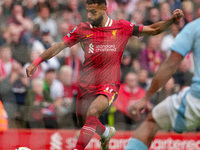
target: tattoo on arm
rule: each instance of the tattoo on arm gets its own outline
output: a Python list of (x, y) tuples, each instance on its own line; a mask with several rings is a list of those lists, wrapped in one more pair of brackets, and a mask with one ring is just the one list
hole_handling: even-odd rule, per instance
[(161, 21), (152, 25), (152, 28), (158, 29), (155, 31), (157, 31), (157, 35), (158, 34), (164, 31), (171, 25), (174, 23), (174, 20), (171, 18), (164, 21)]
[(169, 18), (169, 19), (155, 23), (151, 25), (147, 26), (145, 27), (147, 27), (146, 30), (144, 28), (142, 35), (156, 35), (164, 31), (171, 25), (174, 23), (174, 19), (173, 18)]

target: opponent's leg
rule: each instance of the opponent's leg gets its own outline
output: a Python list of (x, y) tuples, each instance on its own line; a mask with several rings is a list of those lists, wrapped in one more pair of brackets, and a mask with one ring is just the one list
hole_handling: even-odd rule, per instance
[(152, 113), (150, 113), (146, 119), (144, 121), (138, 128), (134, 133), (133, 137), (130, 139), (125, 149), (126, 150), (148, 150), (148, 148), (150, 145), (155, 135), (159, 129), (158, 125), (157, 124), (154, 120), (152, 116)]
[[(93, 136), (95, 132), (95, 131), (99, 134), (104, 134), (106, 130), (105, 126), (102, 125), (98, 119), (99, 117), (102, 113), (108, 106), (108, 99), (107, 97), (103, 95), (99, 95), (90, 105), (87, 112), (86, 121), (82, 129), (81, 130), (75, 149), (79, 150), (83, 150), (87, 145)], [(109, 132), (107, 133), (108, 135), (109, 133)], [(106, 135), (106, 132), (105, 134)]]
[(155, 135), (160, 128), (167, 130), (171, 129), (172, 127), (171, 119), (170, 118), (168, 112), (168, 108), (171, 106), (169, 105), (173, 99), (169, 97), (168, 98), (160, 103), (154, 107), (153, 111), (149, 114), (143, 123), (138, 127), (134, 133), (133, 137), (130, 139), (125, 150), (148, 150), (149, 145), (150, 146), (153, 139)]

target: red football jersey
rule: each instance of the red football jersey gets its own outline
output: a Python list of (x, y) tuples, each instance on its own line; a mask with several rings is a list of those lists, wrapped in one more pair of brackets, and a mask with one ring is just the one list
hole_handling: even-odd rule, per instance
[(133, 104), (137, 101), (143, 98), (145, 94), (145, 90), (143, 88), (139, 87), (139, 86), (134, 89), (134, 91), (130, 91), (126, 85), (126, 83), (125, 85), (124, 83), (120, 85), (120, 89), (119, 91), (117, 100), (114, 103), (114, 105), (117, 109), (118, 110), (125, 114), (127, 114), (127, 110), (128, 106), (132, 105)]
[(93, 27), (89, 22), (83, 23), (78, 24), (74, 29), (63, 38), (63, 41), (70, 47), (78, 42), (81, 42), (82, 47), (85, 53), (85, 60), (83, 64), (83, 68), (79, 77), (79, 86), (89, 91), (93, 91), (97, 88), (106, 84), (110, 84), (116, 86), (118, 90), (120, 83), (120, 68), (121, 58), (126, 45), (129, 39), (133, 34), (137, 36), (142, 32), (143, 26), (135, 26), (134, 24), (124, 20), (113, 20), (109, 18), (108, 19), (105, 27)]

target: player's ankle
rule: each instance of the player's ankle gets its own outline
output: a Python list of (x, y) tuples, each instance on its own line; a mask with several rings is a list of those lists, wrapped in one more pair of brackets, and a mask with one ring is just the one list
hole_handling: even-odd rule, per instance
[(101, 136), (101, 138), (106, 139), (104, 138), (108, 137), (110, 130), (108, 128), (107, 126), (104, 132)]

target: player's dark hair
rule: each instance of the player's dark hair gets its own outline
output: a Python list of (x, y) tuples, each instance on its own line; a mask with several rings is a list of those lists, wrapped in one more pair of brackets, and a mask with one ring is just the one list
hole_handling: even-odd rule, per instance
[(86, 3), (89, 4), (93, 4), (97, 3), (98, 5), (105, 4), (105, 7), (107, 5), (106, 0), (86, 0)]

